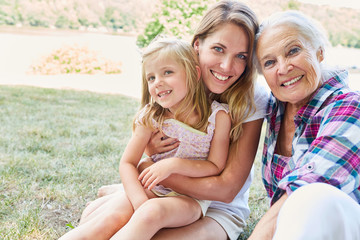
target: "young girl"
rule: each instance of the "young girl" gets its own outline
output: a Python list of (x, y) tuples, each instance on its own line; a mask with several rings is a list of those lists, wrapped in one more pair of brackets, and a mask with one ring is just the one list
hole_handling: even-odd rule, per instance
[[(125, 193), (118, 201), (122, 201), (114, 211), (119, 211), (121, 217), (115, 222), (120, 223), (121, 229), (116, 233), (95, 226), (106, 218), (102, 213), (102, 209), (106, 209), (112, 203), (102, 205), (93, 213), (95, 216), (84, 222), (77, 228), (65, 235), (60, 239), (76, 239), (89, 237), (93, 239), (126, 239), (150, 239), (159, 229), (183, 226), (191, 223), (204, 216), (209, 205), (209, 201), (199, 200), (180, 194), (157, 184), (172, 174), (177, 174), (195, 177), (217, 175), (224, 169), (228, 151), (231, 122), (227, 107), (215, 101), (210, 103), (200, 76), (200, 70), (196, 53), (191, 45), (181, 40), (173, 39), (157, 38), (145, 51), (143, 55), (143, 70), (142, 75), (143, 81), (142, 108), (136, 116), (133, 127), (133, 134), (122, 156), (119, 169)], [(171, 151), (150, 156), (155, 163), (140, 174), (138, 172), (137, 166), (152, 135), (158, 129), (170, 137), (179, 139), (180, 143), (179, 147)]]

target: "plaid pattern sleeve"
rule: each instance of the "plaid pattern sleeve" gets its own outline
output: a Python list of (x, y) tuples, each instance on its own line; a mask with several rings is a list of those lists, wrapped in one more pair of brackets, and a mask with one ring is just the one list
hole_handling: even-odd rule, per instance
[(270, 103), (268, 110), (272, 112), (268, 116), (268, 126), (263, 154), (263, 180), (268, 194), (274, 203), (285, 191), (290, 194), (303, 185), (315, 182), (325, 182), (338, 188), (360, 203), (359, 175), (360, 171), (360, 93), (351, 91), (344, 83), (343, 79), (345, 75), (341, 74), (328, 80), (316, 93), (307, 105), (302, 108), (295, 117), (295, 123), (296, 129), (292, 144), (293, 152), (292, 157), (281, 156), (274, 153), (277, 134), (280, 128), (281, 119), (284, 109), (284, 104), (275, 100)]

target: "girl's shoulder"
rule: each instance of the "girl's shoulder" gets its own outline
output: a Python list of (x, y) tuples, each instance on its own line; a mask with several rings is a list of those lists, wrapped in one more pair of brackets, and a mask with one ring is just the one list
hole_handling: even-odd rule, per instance
[[(157, 124), (155, 120), (151, 118), (150, 120), (150, 111), (151, 106), (148, 104), (146, 105), (138, 111), (135, 117), (134, 121), (136, 126), (143, 125), (147, 126), (150, 122), (152, 123), (150, 124), (154, 126), (152, 127), (157, 127)], [(148, 124), (146, 124), (147, 122)]]
[(215, 116), (217, 112), (221, 110), (225, 111), (227, 113), (229, 112), (229, 108), (228, 104), (222, 103), (217, 102), (219, 101), (213, 100), (213, 103), (212, 101), (211, 107), (212, 115), (215, 114)]
[(223, 111), (227, 113), (228, 115), (229, 111), (229, 107), (228, 104), (222, 103), (220, 103), (215, 100), (214, 100), (211, 105), (211, 108), (212, 112), (209, 118), (209, 122), (215, 124), (216, 116), (216, 115), (219, 111)]
[(146, 105), (138, 111), (136, 115), (136, 119), (137, 121), (143, 119), (148, 111), (149, 111), (150, 105), (148, 104)]

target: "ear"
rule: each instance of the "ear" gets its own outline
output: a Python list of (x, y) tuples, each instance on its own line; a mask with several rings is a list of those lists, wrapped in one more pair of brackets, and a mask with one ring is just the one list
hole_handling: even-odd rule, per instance
[(193, 46), (197, 54), (199, 54), (199, 39), (197, 38), (194, 42)]
[(322, 48), (323, 47), (319, 47), (319, 49), (317, 51), (316, 56), (317, 54), (317, 58), (319, 62), (319, 63), (323, 61), (324, 59), (324, 52)]
[(201, 74), (201, 70), (199, 66), (196, 66), (196, 71), (197, 69), (198, 76), (197, 80), (200, 80)]

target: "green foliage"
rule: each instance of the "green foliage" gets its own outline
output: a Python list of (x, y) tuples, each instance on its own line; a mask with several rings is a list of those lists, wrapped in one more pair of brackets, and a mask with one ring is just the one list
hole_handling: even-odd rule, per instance
[(104, 16), (99, 18), (103, 26), (114, 29), (114, 30), (118, 29), (122, 29), (124, 27), (124, 23), (121, 15), (115, 8), (111, 7), (108, 7), (105, 9)]
[(144, 47), (148, 45), (157, 35), (163, 32), (165, 28), (163, 24), (160, 23), (159, 19), (154, 19), (152, 22), (148, 23), (144, 31), (144, 33), (143, 35), (139, 35), (137, 39), (137, 45), (140, 47)]
[(194, 30), (194, 23), (199, 22), (204, 13), (207, 9), (207, 6), (213, 3), (213, 0), (186, 0), (182, 1), (170, 0), (163, 0), (159, 6), (157, 11), (153, 14), (152, 19), (147, 25), (143, 34), (138, 35), (137, 43), (139, 47), (144, 47), (148, 45), (158, 34), (162, 33), (170, 36), (174, 36), (187, 39), (193, 34)]
[(296, 0), (290, 0), (289, 2), (288, 0), (287, 8), (293, 10), (299, 10), (300, 6), (300, 2), (299, 2)]
[(73, 223), (69, 222), (70, 223), (66, 224), (66, 226), (72, 229), (76, 228), (71, 224)]
[(348, 33), (350, 32), (342, 33), (343, 32), (331, 33), (329, 35), (329, 39), (330, 43), (334, 46), (341, 45), (346, 47), (355, 48), (360, 48), (360, 31), (356, 32), (358, 33)]
[(55, 27), (60, 28), (65, 28), (66, 26), (66, 29), (69, 25), (69, 21), (66, 16), (61, 15), (61, 16), (58, 17), (55, 23)]

